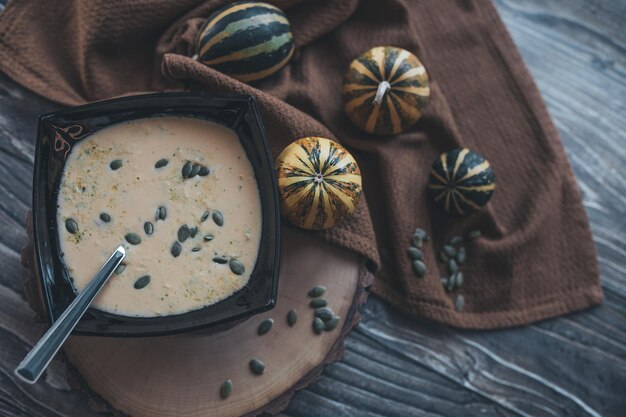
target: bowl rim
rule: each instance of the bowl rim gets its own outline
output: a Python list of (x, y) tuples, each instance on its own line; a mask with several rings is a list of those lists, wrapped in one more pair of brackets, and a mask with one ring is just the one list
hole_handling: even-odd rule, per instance
[[(273, 259), (267, 260), (273, 267), (267, 279), (271, 280), (270, 296), (264, 298), (263, 304), (217, 320), (208, 320), (186, 325), (177, 325), (162, 329), (154, 328), (154, 323), (176, 317), (178, 322), (183, 322), (185, 316), (196, 315), (213, 309), (227, 300), (231, 300), (245, 289), (250, 291), (249, 286), (256, 274), (259, 256), (247, 285), (230, 296), (213, 304), (183, 313), (152, 317), (124, 316), (90, 308), (87, 313), (109, 320), (137, 323), (152, 322), (152, 328), (132, 331), (116, 329), (110, 329), (106, 326), (97, 330), (80, 328), (81, 320), (72, 334), (79, 335), (130, 337), (159, 336), (180, 333), (209, 327), (218, 329), (228, 324), (271, 309), (276, 305), (280, 264), (280, 204), (273, 160), (267, 140), (264, 124), (256, 101), (252, 95), (244, 94), (219, 94), (207, 92), (155, 92), (157, 93), (139, 94), (101, 100), (65, 109), (39, 114), (33, 176), (32, 202), (33, 206), (32, 217), (33, 223), (34, 269), (47, 321), (51, 325), (56, 321), (62, 312), (55, 309), (57, 302), (48, 281), (58, 284), (57, 277), (50, 277), (50, 260), (42, 255), (44, 245), (50, 245), (49, 239), (59, 239), (58, 229), (45, 234), (50, 238), (44, 242), (38, 238), (42, 227), (48, 228), (48, 216), (56, 216), (56, 201), (60, 184), (53, 187), (55, 207), (50, 215), (49, 201), (40, 201), (41, 187), (50, 185), (48, 178), (42, 179), (42, 158), (52, 158), (55, 149), (45, 152), (42, 148), (45, 134), (50, 127), (55, 127), (49, 120), (56, 118), (67, 118), (73, 115), (90, 111), (101, 112), (106, 116), (107, 106), (118, 104), (129, 104), (128, 110), (142, 111), (142, 106), (132, 107), (133, 102), (152, 102), (156, 108), (148, 110), (145, 114), (124, 119), (130, 120), (163, 116), (174, 116), (198, 118), (215, 122), (225, 125), (236, 132), (250, 159), (250, 155), (238, 130), (248, 111), (258, 137), (250, 136), (249, 141), (260, 141), (256, 147), (263, 150), (260, 155), (264, 158), (262, 167), (253, 166), (262, 202), (262, 234), (260, 246), (266, 241), (264, 225), (268, 219), (274, 224), (272, 236), (268, 237), (273, 248)], [(154, 102), (169, 99), (189, 100), (186, 109), (195, 107), (199, 108), (211, 101), (225, 101), (242, 105), (232, 125), (191, 112), (177, 113), (162, 113), (163, 108), (176, 109), (178, 105), (170, 106)], [(267, 173), (272, 195), (268, 197), (273, 213), (267, 211), (259, 179), (259, 170), (264, 167), (269, 168)], [(53, 254), (65, 268), (61, 254), (58, 252)], [(80, 140), (100, 129), (95, 129), (75, 140)], [(72, 285), (68, 284), (73, 292), (75, 298), (76, 290)], [(121, 120), (106, 124), (109, 126), (121, 122)], [(80, 124), (82, 119), (73, 119)]]

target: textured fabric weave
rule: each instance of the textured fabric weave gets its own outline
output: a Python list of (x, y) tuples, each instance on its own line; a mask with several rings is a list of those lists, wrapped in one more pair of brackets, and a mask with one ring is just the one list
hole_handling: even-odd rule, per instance
[[(587, 307), (602, 301), (594, 248), (581, 197), (559, 139), (536, 88), (491, 2), (474, 0), (409, 0), (281, 1), (271, 2), (284, 9), (291, 20), (297, 49), (290, 64), (274, 76), (250, 87), (191, 60), (192, 44), (201, 22), (224, 1), (178, 0), (138, 0), (130, 2), (105, 0), (13, 1), (0, 16), (0, 70), (29, 89), (60, 104), (73, 105), (135, 92), (186, 89), (253, 94), (260, 104), (274, 156), (286, 145), (301, 136), (323, 136), (339, 140), (355, 155), (363, 172), (365, 196), (353, 218), (316, 236), (363, 254), (378, 271), (373, 291), (404, 312), (461, 327), (488, 328), (517, 325)], [(419, 56), (431, 76), (432, 99), (422, 119), (408, 131), (394, 137), (372, 137), (357, 130), (344, 115), (340, 92), (343, 76), (351, 60), (369, 48), (381, 45), (401, 46)], [(497, 190), (485, 210), (466, 217), (451, 217), (439, 211), (430, 201), (425, 187), (432, 162), (440, 153), (462, 145), (482, 153), (491, 163), (497, 175)], [(447, 240), (473, 229), (481, 229), (483, 237), (467, 245), (468, 259), (464, 266), (465, 284), (449, 295), (439, 281), (446, 271), (435, 255)], [(414, 276), (406, 252), (414, 228), (424, 227), (432, 237), (425, 247), (426, 277), (419, 279)], [(459, 293), (465, 296), (465, 309), (456, 313), (453, 298)]]

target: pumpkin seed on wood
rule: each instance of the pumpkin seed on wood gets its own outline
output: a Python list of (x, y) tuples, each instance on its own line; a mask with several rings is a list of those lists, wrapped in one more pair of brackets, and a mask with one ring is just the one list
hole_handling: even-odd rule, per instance
[(190, 233), (189, 227), (187, 225), (183, 225), (178, 229), (177, 236), (179, 242), (183, 243), (189, 237)]
[(103, 222), (107, 223), (111, 221), (111, 219), (110, 215), (104, 212), (103, 212), (101, 213), (100, 213), (99, 217)]
[(175, 241), (172, 245), (170, 251), (173, 257), (178, 257), (180, 254), (182, 250), (182, 248), (179, 242), (177, 241)]
[(258, 335), (263, 335), (269, 332), (273, 326), (274, 320), (270, 318), (263, 321), (262, 321), (258, 327), (257, 331)]
[(458, 246), (463, 242), (463, 238), (460, 236), (455, 236), (450, 240), (450, 244), (454, 246)]
[(149, 235), (153, 234), (154, 230), (154, 225), (150, 222), (145, 222), (144, 225), (144, 230), (147, 235)]
[(155, 163), (155, 168), (158, 169), (166, 166), (168, 163), (169, 162), (168, 159), (164, 158), (159, 160)]
[(457, 312), (460, 312), (463, 308), (465, 303), (464, 296), (460, 294), (458, 294), (455, 299), (454, 305)]
[(192, 252), (198, 252), (202, 249), (201, 248), (200, 246), (197, 246), (192, 248)]
[(245, 268), (242, 262), (237, 259), (233, 258), (229, 260), (229, 266), (232, 272), (237, 275), (241, 275), (245, 272)]
[(326, 291), (326, 287), (322, 286), (315, 286), (309, 290), (308, 295), (313, 298), (322, 296), (325, 292)]
[(422, 250), (419, 249), (415, 247), (409, 247), (407, 251), (409, 257), (413, 260), (423, 260), (424, 256)]
[(133, 286), (134, 286), (135, 289), (141, 289), (145, 287), (149, 284), (151, 279), (150, 275), (144, 275), (136, 280)]
[(198, 231), (198, 229), (197, 227), (193, 227), (189, 229), (190, 231), (190, 235), (188, 235), (192, 238), (196, 238), (195, 237)]
[(116, 159), (116, 160), (111, 161), (109, 165), (112, 170), (116, 170), (122, 167), (123, 163), (124, 162), (120, 159)]
[(209, 175), (210, 171), (206, 166), (202, 166), (199, 172), (198, 171), (198, 176), (205, 176)]
[(66, 219), (65, 224), (66, 229), (69, 233), (74, 234), (78, 233), (78, 229), (79, 230), (77, 222), (71, 218), (67, 218), (69, 219)]
[(319, 308), (328, 306), (327, 305), (327, 300), (320, 298), (315, 298), (310, 301), (310, 306), (314, 308)]
[(428, 239), (428, 235), (426, 231), (424, 229), (420, 228), (416, 228), (414, 232), (414, 235), (419, 236), (423, 241), (427, 241)]
[(456, 262), (460, 265), (461, 265), (465, 262), (466, 258), (466, 252), (464, 247), (460, 247), (457, 253), (456, 260)]
[(126, 265), (122, 263), (116, 267), (115, 272), (118, 276), (119, 275), (125, 270)]
[(458, 265), (455, 259), (449, 259), (447, 266), (448, 272), (452, 274), (458, 271)]
[(468, 233), (467, 238), (469, 240), (473, 240), (481, 236), (481, 231), (479, 230), (473, 230)]
[(418, 277), (422, 277), (425, 275), (426, 271), (426, 267), (423, 261), (417, 260), (413, 261), (412, 265), (413, 271)]
[(215, 237), (211, 234), (206, 234), (203, 238), (203, 240), (209, 242), (207, 241), (212, 241), (214, 238)]
[(212, 259), (213, 261), (214, 262), (220, 264), (226, 264), (228, 261), (229, 260), (225, 257), (221, 256), (217, 256)]
[(339, 323), (340, 319), (340, 317), (336, 315), (329, 320), (324, 323), (324, 330), (329, 331), (331, 331), (335, 329)]
[(265, 365), (261, 360), (254, 358), (250, 360), (249, 365), (251, 371), (256, 375), (260, 375), (264, 373), (265, 369)]
[(315, 311), (315, 316), (320, 318), (321, 320), (326, 321), (331, 319), (334, 315), (333, 311), (330, 308), (326, 307), (320, 307), (322, 308), (317, 308)]
[(446, 255), (450, 258), (454, 258), (455, 257), (457, 252), (455, 248), (453, 246), (449, 245), (444, 245), (443, 250)]
[(323, 321), (319, 317), (315, 317), (312, 323), (312, 327), (314, 332), (319, 335), (320, 334), (324, 331), (325, 325)]
[(220, 388), (220, 398), (225, 399), (229, 397), (232, 391), (233, 386), (232, 381), (233, 380), (227, 379), (227, 380), (223, 382)]
[(463, 274), (460, 270), (457, 274), (455, 282), (455, 285), (458, 289), (458, 287), (462, 286), (464, 279)]
[(203, 222), (207, 220), (210, 214), (210, 212), (209, 211), (205, 211), (202, 216), (201, 215), (200, 221)]
[(288, 312), (287, 317), (287, 322), (290, 327), (292, 327), (296, 324), (298, 317), (297, 313), (295, 309), (292, 309)]
[(223, 214), (220, 211), (216, 210), (212, 213), (212, 218), (216, 225), (221, 226), (223, 226), (224, 222)]
[(419, 236), (417, 235), (413, 235), (411, 238), (411, 245), (414, 247), (418, 248), (422, 248), (423, 244), (423, 239)]
[(140, 236), (137, 234), (132, 232), (125, 235), (125, 240), (129, 243), (133, 245), (139, 245), (141, 242), (142, 241)]
[(188, 177), (190, 174), (193, 167), (193, 165), (191, 161), (187, 161), (183, 166), (181, 172), (183, 178), (188, 178)]

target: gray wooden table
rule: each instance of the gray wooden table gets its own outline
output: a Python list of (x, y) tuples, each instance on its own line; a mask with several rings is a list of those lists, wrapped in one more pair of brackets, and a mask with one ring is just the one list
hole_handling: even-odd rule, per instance
[[(626, 11), (625, 0), (495, 0), (498, 8), (537, 82), (558, 127), (582, 192), (592, 227), (599, 259), (606, 300), (601, 307), (524, 327), (498, 331), (459, 331), (432, 323), (407, 319), (373, 296), (363, 309), (363, 321), (347, 339), (344, 360), (327, 367), (320, 382), (296, 394), (283, 416), (303, 417), (380, 416), (626, 416)], [(99, 407), (82, 392), (68, 386), (63, 363), (54, 362), (43, 383), (30, 387), (16, 382), (11, 371), (44, 329), (33, 322), (33, 314), (23, 298), (19, 251), (25, 242), (24, 217), (29, 208), (36, 114), (56, 107), (0, 76), (0, 416), (97, 416)]]

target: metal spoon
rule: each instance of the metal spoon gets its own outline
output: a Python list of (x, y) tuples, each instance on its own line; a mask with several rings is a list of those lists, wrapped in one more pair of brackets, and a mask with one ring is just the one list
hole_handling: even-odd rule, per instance
[(119, 246), (81, 293), (79, 294), (38, 342), (14, 371), (15, 375), (25, 382), (32, 384), (36, 382), (65, 341), (106, 282), (126, 255), (124, 247)]

